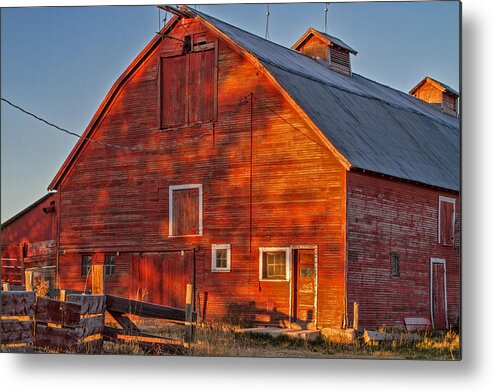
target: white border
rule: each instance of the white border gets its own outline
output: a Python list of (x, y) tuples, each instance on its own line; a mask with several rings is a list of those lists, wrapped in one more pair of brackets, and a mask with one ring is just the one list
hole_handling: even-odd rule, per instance
[[(212, 244), (211, 247), (212, 250), (211, 255), (211, 271), (214, 272), (230, 272), (231, 270), (231, 245), (229, 244)], [(225, 268), (219, 268), (215, 266), (216, 252), (219, 249), (226, 249), (227, 251), (227, 267)]]
[[(437, 224), (438, 229), (437, 236), (438, 240), (438, 244), (441, 244), (445, 246), (453, 246), (455, 242), (455, 214), (456, 216), (455, 206), (456, 200), (453, 198), (448, 197), (439, 195), (438, 206), (438, 226)], [(441, 226), (440, 228), (441, 214), (441, 203), (442, 201), (451, 203), (453, 204), (453, 208), (452, 227), (453, 233), (452, 244), (443, 244), (441, 243), (440, 232)]]
[[(202, 184), (186, 184), (182, 185), (170, 185), (169, 188), (169, 237), (195, 237), (203, 235), (203, 191)], [(176, 190), (190, 189), (194, 189), (199, 188), (199, 234), (183, 235), (173, 235), (173, 226), (172, 222), (173, 212), (173, 191)]]
[[(286, 282), (290, 281), (291, 265), (291, 247), (259, 247), (259, 281), (270, 282)], [(286, 279), (264, 279), (262, 274), (263, 260), (263, 252), (278, 252), (283, 250), (286, 254)]]
[(430, 311), (431, 321), (433, 329), (435, 329), (434, 321), (433, 306), (433, 264), (443, 264), (444, 268), (444, 295), (445, 309), (446, 325), (446, 329), (449, 329), (448, 314), (447, 294), (446, 265), (446, 259), (435, 258), (431, 258), (430, 261)]

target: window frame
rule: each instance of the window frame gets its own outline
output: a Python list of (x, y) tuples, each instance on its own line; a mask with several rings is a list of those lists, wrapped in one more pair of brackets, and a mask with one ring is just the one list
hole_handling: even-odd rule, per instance
[[(172, 238), (187, 237), (198, 237), (203, 236), (203, 188), (202, 184), (185, 184), (181, 185), (169, 185), (169, 193), (168, 220), (169, 230), (168, 237)], [(173, 235), (173, 191), (178, 190), (185, 190), (188, 189), (199, 189), (199, 233), (197, 234), (177, 235)]]
[[(401, 276), (400, 261), (400, 257), (398, 253), (394, 252), (390, 252), (390, 274), (391, 278), (399, 277)], [(395, 275), (394, 272), (394, 257), (397, 261), (397, 272)]]
[[(438, 202), (438, 220), (437, 229), (438, 227), (437, 236), (437, 243), (444, 246), (454, 246), (455, 240), (455, 227), (456, 205), (456, 199), (450, 197), (439, 195)], [(442, 211), (441, 207), (442, 201), (450, 203), (453, 205), (452, 220), (451, 224), (452, 234), (452, 243), (448, 244), (442, 243), (441, 238), (441, 217)]]
[[(84, 277), (88, 277), (90, 274), (93, 263), (93, 255), (91, 254), (81, 254), (81, 276)], [(84, 259), (85, 257), (89, 257), (90, 259), (90, 263), (88, 269), (87, 266), (85, 272), (84, 270)]]
[[(103, 267), (103, 272), (105, 277), (108, 276), (114, 276), (116, 273), (116, 254), (104, 254)], [(106, 261), (108, 257), (113, 257), (113, 264), (110, 264), (109, 267), (112, 267), (112, 271), (114, 272), (107, 274), (106, 272), (106, 268), (109, 266), (106, 263)]]
[[(212, 244), (211, 247), (211, 271), (214, 272), (230, 272), (231, 270), (231, 244)], [(216, 264), (216, 260), (217, 250), (226, 250), (227, 252), (227, 266), (225, 267), (217, 267)]]
[[(259, 247), (259, 281), (266, 282), (289, 282), (291, 279), (291, 247)], [(268, 253), (271, 252), (285, 252), (286, 256), (285, 279), (271, 279), (263, 277), (263, 267), (264, 253)]]

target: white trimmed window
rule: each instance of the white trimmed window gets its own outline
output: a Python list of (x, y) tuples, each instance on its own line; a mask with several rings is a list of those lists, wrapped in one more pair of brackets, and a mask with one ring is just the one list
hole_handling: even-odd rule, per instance
[(184, 185), (174, 185), (169, 187), (169, 237), (194, 236), (201, 236), (203, 233), (203, 223), (202, 219), (203, 201), (202, 184), (188, 184)]
[(451, 246), (454, 244), (455, 224), (455, 199), (443, 196), (439, 196), (438, 217), (438, 243), (444, 245)]
[(289, 247), (261, 247), (259, 250), (259, 276), (261, 281), (290, 281), (290, 273), (291, 253)]
[(212, 244), (212, 272), (229, 272), (231, 269), (231, 244)]

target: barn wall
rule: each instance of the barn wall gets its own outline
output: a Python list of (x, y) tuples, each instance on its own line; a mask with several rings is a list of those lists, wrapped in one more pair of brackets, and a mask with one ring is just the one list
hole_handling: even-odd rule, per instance
[[(317, 245), (319, 257), (318, 321), (320, 325), (340, 326), (343, 318), (345, 237), (345, 170), (317, 138), (263, 74), (223, 42), (219, 42), (218, 93), (218, 117), (217, 122), (166, 130), (159, 130), (158, 52), (152, 54), (125, 86), (101, 121), (93, 138), (117, 145), (159, 149), (153, 152), (117, 149), (93, 143), (88, 145), (59, 188), (61, 195), (60, 248), (66, 251), (60, 260), (61, 287), (80, 289), (91, 285), (81, 274), (81, 253), (92, 253), (101, 264), (105, 252), (120, 252), (116, 259), (116, 273), (107, 291), (131, 296), (131, 255), (149, 251), (192, 249), (196, 246), (195, 261), (196, 305), (207, 319), (240, 320), (273, 323), (288, 319), (289, 311), (289, 282), (259, 282), (259, 247), (302, 245)], [(203, 215), (204, 233), (202, 237), (168, 238), (168, 190), (170, 185), (197, 184), (203, 185)], [(232, 244), (232, 272), (211, 272), (211, 244)], [(169, 45), (176, 45), (177, 40), (165, 40), (158, 51), (170, 51)], [(184, 37), (185, 31), (178, 25), (169, 35)], [(189, 24), (186, 29), (191, 33), (203, 29), (197, 24)]]
[(1, 240), (2, 244), (33, 242), (37, 242), (56, 238), (53, 228), (54, 214), (45, 214), (42, 208), (49, 207), (51, 202), (55, 200), (55, 193), (13, 221), (1, 229)]
[(2, 227), (1, 234), (1, 267), (2, 281), (6, 281), (14, 284), (22, 284), (24, 280), (24, 269), (38, 267), (55, 266), (56, 262), (57, 211), (55, 206), (55, 211), (47, 214), (43, 212), (43, 208), (50, 207), (51, 203), (56, 201), (56, 193), (39, 201), (24, 213), (20, 213), (18, 217), (13, 220)]
[[(430, 258), (446, 258), (446, 269), (448, 312), (449, 323), (456, 324), (459, 315), (460, 305), (460, 202), (457, 194), (399, 181), (356, 172), (349, 172), (347, 180), (348, 188), (347, 202), (348, 218), (348, 306), (350, 320), (352, 320), (352, 303), (358, 301), (360, 325), (365, 328), (376, 328), (382, 325), (404, 327), (404, 317), (422, 317), (430, 319)], [(456, 199), (455, 240), (454, 246), (445, 246), (438, 244), (438, 203), (439, 195)], [(390, 251), (400, 255), (400, 277), (391, 277), (390, 262)]]

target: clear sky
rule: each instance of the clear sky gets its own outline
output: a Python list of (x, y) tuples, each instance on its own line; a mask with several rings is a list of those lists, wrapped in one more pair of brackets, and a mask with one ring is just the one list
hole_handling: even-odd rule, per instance
[[(64, 128), (82, 133), (111, 86), (135, 57), (153, 37), (159, 26), (159, 12), (155, 6), (101, 7), (70, 7), (1, 9), (1, 96)], [(359, 52), (352, 60), (353, 71), (382, 83), (407, 92), (427, 74), (459, 90), (459, 3), (454, 1), (431, 2), (393, 2), (331, 3), (329, 7), (328, 33), (339, 37)], [(59, 132), (1, 103), (1, 218), (2, 222), (45, 194), (48, 185), (76, 142), (76, 138)], [(306, 3), (302, 4), (270, 4), (269, 36), (272, 41), (289, 47), (311, 26), (323, 31), (324, 3)], [(265, 5), (235, 5), (199, 5), (199, 10), (261, 36), (265, 34)]]

